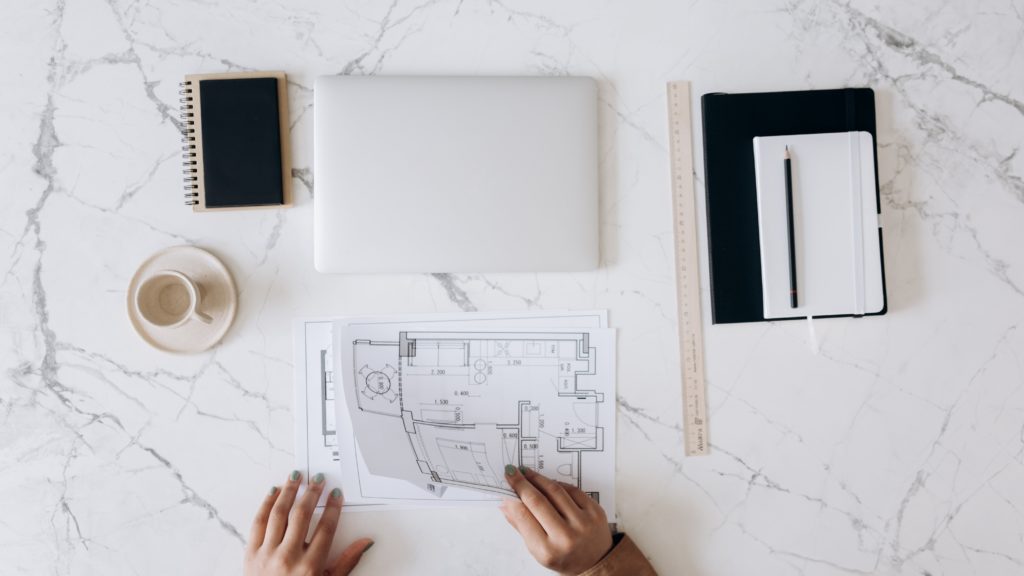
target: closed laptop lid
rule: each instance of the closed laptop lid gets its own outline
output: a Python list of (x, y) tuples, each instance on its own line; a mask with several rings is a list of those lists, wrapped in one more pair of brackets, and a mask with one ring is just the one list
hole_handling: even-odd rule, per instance
[(317, 78), (315, 90), (314, 225), (316, 268), (322, 272), (529, 272), (590, 270), (598, 266), (598, 163), (596, 82), (586, 77), (365, 77), (333, 76)]

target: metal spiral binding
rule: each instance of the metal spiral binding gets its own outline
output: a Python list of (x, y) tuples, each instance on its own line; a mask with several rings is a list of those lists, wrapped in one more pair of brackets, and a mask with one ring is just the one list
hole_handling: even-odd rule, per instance
[(185, 198), (185, 204), (191, 206), (198, 205), (198, 184), (195, 136), (194, 120), (193, 90), (191, 80), (179, 83), (180, 88), (179, 92), (180, 112), (179, 117), (182, 122), (182, 149)]

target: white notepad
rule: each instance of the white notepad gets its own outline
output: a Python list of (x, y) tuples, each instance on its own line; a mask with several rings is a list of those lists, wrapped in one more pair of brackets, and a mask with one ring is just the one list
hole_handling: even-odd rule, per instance
[[(819, 134), (755, 137), (753, 141), (755, 160), (764, 315), (766, 319), (838, 315), (861, 315), (881, 312), (885, 305), (880, 234), (874, 170), (874, 141), (867, 131)], [(787, 144), (791, 154), (798, 302), (796, 309), (790, 306), (789, 265), (784, 166), (784, 152)]]

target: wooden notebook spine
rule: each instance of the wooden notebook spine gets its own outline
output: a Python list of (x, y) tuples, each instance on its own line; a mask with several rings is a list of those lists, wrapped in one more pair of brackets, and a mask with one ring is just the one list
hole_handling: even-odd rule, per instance
[(198, 162), (196, 148), (195, 110), (194, 101), (195, 82), (189, 80), (180, 83), (179, 95), (182, 138), (182, 149), (185, 205), (194, 206), (199, 204), (198, 195)]

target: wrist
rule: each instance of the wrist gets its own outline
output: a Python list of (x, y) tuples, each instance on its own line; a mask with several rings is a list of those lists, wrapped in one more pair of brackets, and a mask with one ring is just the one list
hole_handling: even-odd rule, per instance
[(559, 572), (559, 576), (579, 576), (587, 574), (593, 569), (601, 564), (612, 552), (624, 535), (623, 532), (618, 534), (612, 534), (607, 546), (601, 554), (594, 560), (586, 565), (567, 572)]

